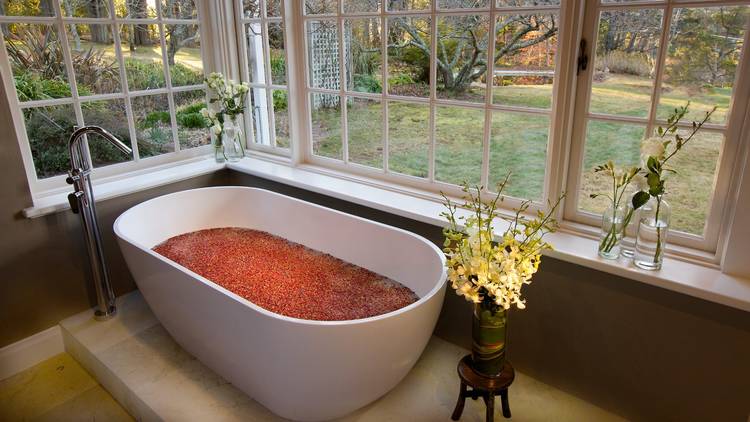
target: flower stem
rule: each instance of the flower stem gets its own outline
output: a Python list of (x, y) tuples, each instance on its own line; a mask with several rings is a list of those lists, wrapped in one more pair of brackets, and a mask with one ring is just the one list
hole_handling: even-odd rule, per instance
[(661, 197), (657, 195), (657, 205), (654, 217), (654, 223), (656, 227), (657, 239), (656, 243), (656, 247), (653, 259), (653, 263), (655, 264), (659, 262), (662, 251), (662, 236), (661, 227), (659, 223), (659, 217), (661, 205)]

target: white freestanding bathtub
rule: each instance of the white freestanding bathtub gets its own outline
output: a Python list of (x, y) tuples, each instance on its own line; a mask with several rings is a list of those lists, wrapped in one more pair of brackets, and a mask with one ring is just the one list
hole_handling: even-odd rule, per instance
[[(213, 370), (278, 415), (295, 420), (314, 421), (342, 416), (375, 400), (397, 385), (418, 360), (432, 333), (443, 302), (445, 281), (444, 257), (440, 250), (426, 239), (405, 231), (261, 189), (241, 187), (212, 187), (178, 192), (146, 201), (126, 211), (114, 222), (114, 230), (129, 268), (141, 292), (158, 319), (179, 344)], [(379, 316), (351, 321), (314, 321), (291, 318), (267, 311), (152, 251), (152, 247), (173, 236), (197, 230), (219, 227), (241, 227), (262, 230), (366, 268), (398, 281), (412, 289), (421, 299), (407, 307)]]

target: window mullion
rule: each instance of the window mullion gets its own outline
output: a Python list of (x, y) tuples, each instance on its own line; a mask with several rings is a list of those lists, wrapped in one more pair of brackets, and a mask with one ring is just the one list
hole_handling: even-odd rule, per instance
[[(137, 133), (135, 129), (134, 118), (131, 105), (126, 71), (122, 49), (120, 35), (120, 26), (112, 19), (112, 23), (113, 37), (115, 45), (115, 53), (120, 69), (120, 76), (121, 88), (124, 98), (126, 114), (131, 141), (131, 148), (133, 152), (133, 158), (136, 162), (140, 160), (140, 156), (138, 148)], [(113, 15), (115, 10), (114, 5), (114, 0), (109, 0), (109, 5)]]
[(489, 181), (489, 167), (490, 153), (492, 109), (491, 108), (493, 92), (494, 78), (494, 62), (495, 38), (496, 14), (494, 1), (489, 16), (490, 17), (486, 58), (487, 63), (485, 97), (485, 107), (484, 130), (482, 144), (482, 161), (480, 179), (480, 185), (485, 187), (485, 190), (490, 190)]
[(347, 103), (346, 88), (348, 82), (348, 78), (346, 74), (346, 68), (344, 50), (345, 39), (344, 38), (345, 34), (344, 19), (341, 13), (342, 7), (341, 0), (339, 0), (339, 11), (336, 17), (338, 37), (339, 71), (340, 79), (339, 83), (340, 87), (339, 94), (340, 99), (341, 119), (342, 156), (344, 163), (349, 163), (348, 133)]
[(672, 14), (672, 6), (671, 1), (664, 10), (664, 15), (662, 19), (662, 32), (660, 37), (659, 54), (656, 64), (655, 74), (651, 99), (652, 100), (648, 118), (648, 123), (646, 127), (645, 136), (648, 137), (653, 133), (657, 112), (661, 94), (661, 88), (668, 46), (669, 41), (669, 30), (671, 26)]
[(309, 97), (305, 89), (307, 84), (306, 79), (307, 69), (309, 65), (305, 40), (307, 24), (302, 17), (303, 2), (299, 2), (295, 0), (285, 0), (284, 5), (284, 23), (287, 70), (288, 108), (290, 124), (289, 133), (292, 164), (297, 165), (308, 160), (308, 151), (312, 151), (312, 140), (309, 128)]
[(436, 13), (437, 7), (437, 0), (431, 1), (430, 30), (430, 69), (429, 86), (430, 94), (429, 98), (430, 104), (429, 109), (429, 125), (428, 129), (429, 133), (428, 166), (428, 180), (431, 184), (435, 181), (436, 141), (436, 119), (437, 115), (435, 102), (437, 97), (437, 67), (436, 63), (437, 57), (436, 53), (437, 49), (437, 17)]
[[(78, 126), (82, 126), (84, 122), (81, 109), (74, 69), (72, 63), (72, 56), (67, 36), (67, 30), (63, 21), (61, 8), (59, 0), (54, 0), (53, 5), (56, 12), (56, 24), (58, 32), (58, 37), (63, 54), (67, 74), (68, 84), (69, 84), (75, 113)], [(85, 137), (84, 142), (86, 144), (85, 153), (89, 168), (93, 168), (93, 164), (90, 156), (87, 137)]]

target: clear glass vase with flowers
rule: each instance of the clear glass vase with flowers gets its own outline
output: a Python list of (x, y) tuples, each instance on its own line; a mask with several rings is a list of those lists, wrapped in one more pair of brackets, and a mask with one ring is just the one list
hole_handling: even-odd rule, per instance
[(231, 161), (230, 162), (238, 161), (244, 154), (242, 130), (242, 120), (249, 88), (245, 82), (241, 83), (226, 79), (221, 73), (211, 73), (206, 80), (209, 91), (209, 106), (201, 110), (201, 114), (210, 122), (212, 131), (214, 135), (214, 155), (217, 162)]

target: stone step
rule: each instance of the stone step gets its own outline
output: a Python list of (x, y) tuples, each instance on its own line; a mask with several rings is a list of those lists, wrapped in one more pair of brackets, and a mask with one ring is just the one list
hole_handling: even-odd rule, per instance
[[(137, 421), (283, 421), (220, 377), (180, 347), (159, 323), (137, 290), (118, 299), (118, 313), (113, 319), (103, 322), (95, 321), (90, 310), (60, 322), (66, 349)], [(343, 421), (373, 422), (392, 421), (449, 421), (458, 394), (459, 382), (456, 372), (456, 364), (468, 351), (434, 336), (415, 367), (395, 389), (377, 401), (345, 417)], [(510, 389), (510, 404), (514, 420), (547, 421), (579, 421), (583, 420), (618, 421), (622, 419), (584, 401), (517, 372), (515, 381)], [(461, 421), (484, 421), (484, 405), (481, 400), (468, 400)], [(496, 409), (496, 420), (502, 420), (500, 412)]]

